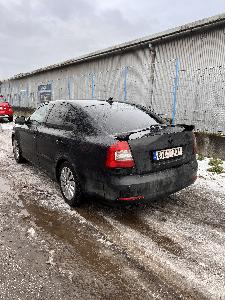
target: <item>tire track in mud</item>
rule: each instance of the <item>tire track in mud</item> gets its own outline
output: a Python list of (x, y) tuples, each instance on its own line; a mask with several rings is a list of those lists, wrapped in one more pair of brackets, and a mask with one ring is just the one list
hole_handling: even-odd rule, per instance
[[(149, 283), (154, 281), (154, 285), (157, 281), (160, 286), (154, 289), (151, 285), (151, 290), (154, 290), (154, 294), (163, 289), (164, 291), (169, 289), (170, 293), (166, 292), (167, 294), (166, 299), (176, 299), (177, 297), (180, 299), (204, 299), (203, 295), (202, 295), (196, 291), (193, 294), (189, 288), (184, 288), (185, 284), (181, 288), (179, 279), (171, 281), (171, 278), (168, 280), (163, 273), (165, 272), (163, 265), (152, 263), (151, 255), (146, 255), (146, 252), (132, 244), (131, 240), (124, 237), (121, 238), (116, 226), (104, 221), (104, 215), (101, 213), (110, 210), (106, 207), (98, 211), (96, 204), (93, 211), (92, 206), (92, 217), (88, 216), (85, 212), (87, 208), (74, 210), (76, 213), (71, 220), (75, 221), (76, 217), (79, 221), (81, 216), (82, 216), (89, 232), (92, 233), (92, 239), (95, 235), (95, 242), (100, 240), (104, 241), (104, 244), (108, 244), (108, 249), (112, 250), (112, 256), (119, 258), (122, 254), (124, 260), (123, 265), (127, 263), (132, 265), (132, 268), (138, 270), (140, 279), (147, 281), (144, 285), (149, 287)], [(71, 227), (66, 224), (63, 217), (61, 215), (60, 223), (62, 227)], [(69, 219), (71, 218), (70, 214), (65, 217)], [(74, 224), (73, 228), (75, 231), (76, 225)], [(97, 249), (100, 246), (95, 244)], [(83, 228), (81, 233), (84, 233)], [(40, 205), (37, 202), (36, 205)], [(34, 216), (34, 210), (32, 214)], [(172, 294), (172, 297), (168, 296)], [(87, 240), (91, 238), (90, 236)], [(159, 238), (160, 241), (161, 236)]]
[[(48, 193), (42, 192), (38, 189), (33, 189), (33, 193), (29, 191), (29, 182), (26, 187), (22, 183), (22, 186), (14, 185), (11, 194), (13, 190), (20, 191), (17, 201), (24, 208), (20, 211), (27, 212), (21, 223), (31, 221), (37, 227), (35, 230), (44, 231), (44, 233), (53, 237), (53, 239), (64, 244), (68, 255), (61, 254), (55, 259), (56, 267), (63, 265), (64, 269), (73, 271), (77, 269), (76, 263), (78, 255), (83, 265), (83, 270), (87, 269), (92, 270), (90, 273), (86, 274), (87, 278), (90, 276), (95, 280), (97, 286), (93, 286), (93, 299), (111, 299), (115, 296), (118, 300), (127, 298), (134, 299), (154, 299), (152, 292), (153, 289), (149, 289), (150, 285), (146, 288), (145, 283), (140, 280), (138, 275), (133, 272), (133, 268), (126, 261), (104, 244), (110, 243), (97, 231), (78, 216), (72, 216), (60, 211), (52, 211), (51, 208), (46, 208), (38, 204), (39, 199), (52, 197)], [(160, 299), (167, 299), (159, 295), (158, 288), (159, 284), (153, 282), (152, 286), (158, 285), (154, 293)], [(72, 278), (72, 283), (75, 284), (79, 281), (75, 273)], [(121, 266), (125, 266), (131, 273), (125, 274)], [(36, 201), (32, 204), (32, 197), (36, 196)], [(135, 286), (133, 284), (133, 279), (137, 280)], [(159, 286), (165, 292), (166, 288)], [(104, 238), (104, 243), (100, 242)], [(94, 285), (91, 281), (89, 285)], [(58, 254), (57, 250), (55, 249), (56, 254)], [(5, 180), (8, 178), (6, 174)]]
[[(131, 255), (127, 249), (118, 244), (116, 240), (111, 238), (105, 231), (105, 229), (101, 230), (96, 223), (92, 223), (89, 219), (83, 218), (74, 210), (75, 214), (67, 214), (62, 212), (52, 211), (29, 202), (29, 204), (25, 199), (29, 195), (25, 195), (20, 198), (23, 202), (30, 215), (34, 217), (34, 222), (39, 226), (62, 241), (71, 245), (81, 254), (85, 261), (89, 263), (92, 267), (100, 273), (107, 271), (106, 273), (112, 272), (118, 276), (121, 265), (126, 270), (124, 275), (130, 277), (129, 273), (132, 273), (136, 274), (135, 279), (140, 285), (153, 294), (162, 299), (188, 299), (187, 294), (183, 297), (174, 288), (170, 287), (163, 281), (156, 274), (150, 270), (146, 270), (144, 266), (139, 261)], [(138, 299), (140, 295), (140, 290), (139, 295), (135, 295)], [(49, 227), (49, 223), (54, 225)], [(99, 260), (99, 253), (103, 253), (101, 254)], [(82, 223), (82, 228), (79, 227)], [(194, 299), (192, 296), (190, 299)]]

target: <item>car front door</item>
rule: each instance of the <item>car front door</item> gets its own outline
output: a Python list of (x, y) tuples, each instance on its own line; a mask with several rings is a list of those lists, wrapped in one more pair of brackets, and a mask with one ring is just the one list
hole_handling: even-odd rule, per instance
[(36, 144), (37, 126), (36, 122), (29, 122), (29, 124), (24, 124), (26, 125), (21, 126), (20, 131), (20, 147), (22, 151), (23, 157), (25, 157), (25, 158), (33, 163), (37, 163), (37, 158), (35, 154)]
[(37, 147), (38, 159), (40, 167), (41, 167), (50, 173), (54, 173), (55, 163), (58, 156), (62, 156), (69, 150), (66, 148), (70, 147), (70, 143), (68, 141), (70, 134), (65, 126), (65, 120), (68, 110), (69, 104), (62, 102), (56, 102), (53, 107), (50, 111), (47, 117), (46, 121), (44, 125), (38, 128)]

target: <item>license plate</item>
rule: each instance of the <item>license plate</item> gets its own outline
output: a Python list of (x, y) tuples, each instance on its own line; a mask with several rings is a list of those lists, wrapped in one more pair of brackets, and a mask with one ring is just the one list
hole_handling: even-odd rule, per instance
[(177, 147), (175, 148), (168, 149), (157, 151), (153, 151), (153, 160), (155, 160), (155, 161), (167, 159), (175, 157), (182, 156), (183, 152), (183, 151), (182, 147)]

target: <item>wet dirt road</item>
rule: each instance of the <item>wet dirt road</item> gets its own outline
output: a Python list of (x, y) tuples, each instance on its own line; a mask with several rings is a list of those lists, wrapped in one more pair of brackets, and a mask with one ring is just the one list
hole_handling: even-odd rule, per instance
[(62, 200), (58, 186), (42, 172), (29, 164), (19, 165), (14, 161), (11, 146), (9, 125), (0, 130), (0, 293), (0, 299), (193, 299), (225, 299), (225, 194), (220, 191), (211, 190), (199, 179), (195, 185), (168, 198), (133, 207), (111, 208), (101, 204), (95, 199), (87, 199), (83, 207), (71, 209)]

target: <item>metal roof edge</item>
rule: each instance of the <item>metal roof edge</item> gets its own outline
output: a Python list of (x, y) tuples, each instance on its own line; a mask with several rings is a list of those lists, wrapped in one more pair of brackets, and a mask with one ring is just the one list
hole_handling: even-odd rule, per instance
[(164, 31), (147, 36), (127, 42), (123, 43), (84, 55), (55, 64), (51, 65), (31, 71), (32, 72), (21, 73), (9, 78), (4, 80), (0, 80), (1, 83), (8, 81), (32, 76), (36, 74), (45, 72), (67, 66), (86, 61), (92, 59), (118, 52), (119, 51), (123, 51), (127, 49), (136, 47), (144, 45), (151, 43), (156, 43), (160, 41), (180, 35), (185, 34), (183, 33), (194, 31), (205, 27), (209, 28), (209, 27), (225, 23), (225, 13), (208, 18), (205, 18), (200, 20), (183, 25)]

